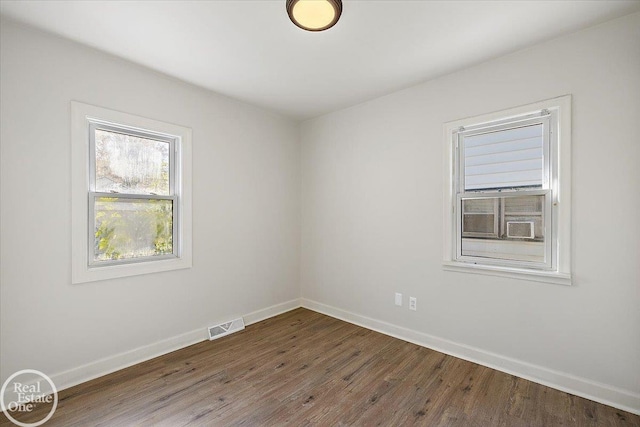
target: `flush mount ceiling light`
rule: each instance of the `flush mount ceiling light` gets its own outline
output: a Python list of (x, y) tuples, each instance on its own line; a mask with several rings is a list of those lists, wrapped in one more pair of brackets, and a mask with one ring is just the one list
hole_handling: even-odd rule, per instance
[(288, 15), (293, 23), (300, 28), (309, 31), (322, 31), (330, 28), (335, 25), (341, 16), (342, 8), (342, 0), (287, 0), (286, 5)]

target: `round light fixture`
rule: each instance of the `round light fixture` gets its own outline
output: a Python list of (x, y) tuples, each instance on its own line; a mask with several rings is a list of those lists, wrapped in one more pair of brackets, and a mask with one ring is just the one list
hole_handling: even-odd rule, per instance
[(323, 31), (335, 25), (341, 16), (342, 8), (342, 0), (287, 0), (286, 5), (287, 12), (292, 22), (298, 27), (308, 31)]

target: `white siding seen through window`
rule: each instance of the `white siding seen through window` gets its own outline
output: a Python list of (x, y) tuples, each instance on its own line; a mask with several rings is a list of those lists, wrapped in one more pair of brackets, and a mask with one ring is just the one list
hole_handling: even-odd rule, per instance
[(541, 187), (544, 173), (543, 162), (543, 124), (536, 124), (527, 126), (473, 135), (464, 138), (464, 175), (465, 190), (473, 190), (497, 188), (530, 187)]

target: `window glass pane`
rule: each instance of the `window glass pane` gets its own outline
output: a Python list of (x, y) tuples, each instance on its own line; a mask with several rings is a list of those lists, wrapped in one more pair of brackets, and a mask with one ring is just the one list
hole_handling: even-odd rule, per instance
[(474, 215), (468, 214), (464, 215), (463, 222), (463, 235), (474, 233), (490, 234), (494, 234), (495, 215), (491, 214), (476, 214)]
[(115, 198), (96, 197), (94, 212), (95, 218), (94, 261), (116, 260), (169, 254), (173, 253), (173, 200)]
[(463, 236), (471, 236), (476, 235), (497, 237), (496, 219), (498, 214), (496, 199), (488, 198), (482, 199), (468, 199), (462, 201), (462, 212), (463, 210), (462, 226)]
[(466, 213), (494, 213), (496, 208), (495, 198), (482, 198), (478, 199), (469, 199), (463, 200), (463, 211)]
[(518, 230), (525, 234), (527, 225), (522, 224), (518, 224), (518, 222), (532, 223), (533, 231), (533, 238), (540, 240), (544, 238), (543, 214), (544, 208), (544, 196), (526, 196), (522, 197), (514, 197), (504, 198), (504, 204), (505, 234), (515, 236), (521, 235)]
[(97, 192), (109, 192), (113, 191), (123, 193), (169, 195), (169, 156), (170, 146), (169, 142), (139, 137), (111, 131), (96, 129), (95, 134), (95, 183)]
[(528, 187), (533, 188), (542, 188), (544, 171), (543, 154), (543, 124), (537, 124), (468, 136), (464, 136), (463, 140), (464, 148), (464, 164), (465, 190), (479, 190)]
[[(519, 261), (527, 261), (545, 263), (544, 208), (545, 198), (544, 194), (534, 196), (507, 196), (476, 199), (462, 199), (462, 228), (461, 255), (470, 256)], [(492, 234), (494, 225), (493, 218), (497, 216), (497, 233)], [(491, 206), (495, 210), (493, 215), (486, 213)]]

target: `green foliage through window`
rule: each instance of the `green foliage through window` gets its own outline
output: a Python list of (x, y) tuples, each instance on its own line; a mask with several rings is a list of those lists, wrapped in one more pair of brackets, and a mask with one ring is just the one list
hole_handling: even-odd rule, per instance
[(94, 261), (117, 260), (162, 255), (173, 253), (173, 200), (160, 199), (105, 197), (96, 197), (94, 206), (95, 224), (95, 238)]

